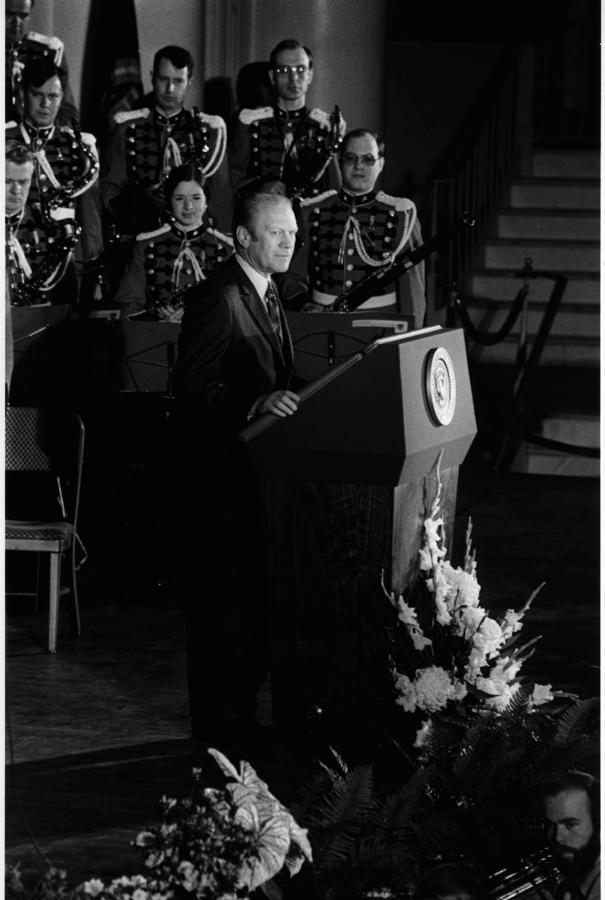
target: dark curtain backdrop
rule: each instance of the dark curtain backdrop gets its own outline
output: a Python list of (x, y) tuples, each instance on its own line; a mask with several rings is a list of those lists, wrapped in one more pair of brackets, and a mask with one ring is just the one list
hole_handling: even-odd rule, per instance
[(136, 108), (143, 97), (140, 67), (138, 33), (134, 0), (92, 0), (88, 25), (82, 75), (81, 119), (84, 130), (92, 132), (102, 147), (115, 112)]

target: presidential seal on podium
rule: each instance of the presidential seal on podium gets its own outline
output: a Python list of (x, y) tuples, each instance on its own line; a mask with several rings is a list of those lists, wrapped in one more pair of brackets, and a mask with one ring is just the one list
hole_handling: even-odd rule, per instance
[(430, 351), (427, 357), (425, 386), (427, 401), (430, 413), (436, 425), (447, 425), (451, 423), (454, 415), (456, 403), (456, 380), (453, 362), (447, 350), (441, 346)]

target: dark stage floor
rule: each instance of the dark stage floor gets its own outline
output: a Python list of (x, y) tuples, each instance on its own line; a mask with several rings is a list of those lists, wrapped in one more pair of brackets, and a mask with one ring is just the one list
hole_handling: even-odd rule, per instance
[[(44, 868), (42, 857), (67, 870), (73, 883), (94, 876), (105, 878), (142, 870), (139, 858), (130, 845), (139, 829), (156, 821), (156, 802), (162, 794), (179, 796), (187, 791), (191, 768), (204, 760), (189, 739), (184, 668), (184, 617), (178, 577), (162, 578), (162, 557), (146, 558), (140, 548), (124, 542), (127, 524), (106, 537), (103, 554), (90, 545), (90, 558), (81, 576), (83, 633), (79, 640), (70, 635), (67, 608), (61, 614), (57, 656), (46, 653), (47, 616), (14, 602), (7, 605), (6, 650), (6, 862), (20, 862), (27, 878)], [(600, 687), (599, 484), (594, 479), (482, 474), (472, 462), (461, 469), (453, 562), (459, 563), (467, 516), (472, 514), (482, 604), (490, 609), (519, 608), (540, 582), (546, 582), (525, 624), (525, 636), (542, 635), (537, 652), (524, 671), (542, 682), (586, 696), (596, 696)], [(249, 758), (276, 794), (286, 800), (294, 795), (305, 773), (268, 757)], [(262, 697), (262, 716), (270, 720), (270, 694), (268, 686)]]

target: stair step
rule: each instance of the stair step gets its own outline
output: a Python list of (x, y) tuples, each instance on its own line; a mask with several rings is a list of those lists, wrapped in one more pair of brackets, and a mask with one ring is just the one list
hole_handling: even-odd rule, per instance
[[(587, 304), (581, 307), (574, 307), (570, 305), (561, 306), (558, 311), (550, 333), (550, 339), (572, 334), (578, 337), (596, 337), (600, 332), (600, 307), (595, 304)], [(503, 325), (510, 308), (510, 304), (500, 308), (494, 303), (485, 304), (474, 299), (466, 304), (472, 321), (479, 331), (493, 334)], [(527, 329), (530, 336), (535, 335), (539, 329), (547, 304), (530, 304), (527, 319)], [(510, 332), (513, 336), (519, 334), (521, 326), (520, 316)]]
[(600, 447), (600, 420), (598, 416), (585, 415), (561, 412), (557, 416), (545, 418), (541, 426), (540, 432), (543, 437), (572, 444), (596, 448)]
[(531, 257), (534, 268), (549, 270), (565, 273), (569, 270), (583, 270), (598, 273), (600, 264), (599, 241), (584, 241), (512, 240), (488, 240), (483, 249), (483, 265), (489, 268), (517, 267), (521, 268), (526, 257)]
[[(483, 242), (467, 281), (465, 297), (471, 318), (478, 331), (494, 334), (503, 324), (524, 281), (518, 275), (529, 257), (534, 270), (559, 273), (567, 277), (566, 289), (547, 343), (542, 352), (541, 367), (560, 367), (571, 370), (579, 366), (597, 370), (600, 364), (600, 153), (594, 149), (560, 148), (535, 150), (532, 163), (533, 177), (514, 178), (508, 188), (508, 205), (501, 206), (495, 218), (493, 236)], [(518, 320), (506, 339), (493, 346), (484, 346), (469, 339), (469, 358), (476, 364), (514, 366), (518, 350), (518, 336), (522, 323)], [(554, 286), (551, 279), (538, 278), (531, 280), (526, 323), (529, 349), (539, 328)]]
[(597, 151), (551, 150), (540, 150), (533, 153), (533, 174), (538, 177), (598, 178), (600, 173), (600, 155)]
[(513, 472), (571, 477), (583, 477), (598, 478), (600, 474), (600, 459), (560, 452), (528, 443), (522, 442), (510, 467)]
[[(600, 340), (596, 338), (585, 337), (577, 338), (572, 335), (564, 337), (552, 335), (543, 351), (541, 358), (541, 366), (564, 366), (573, 369), (579, 366), (584, 367), (598, 367), (600, 363)], [(518, 348), (518, 344), (514, 337), (509, 337), (495, 345), (486, 347), (469, 341), (469, 353), (474, 362), (491, 365), (500, 365), (504, 364), (514, 366)]]
[(597, 211), (600, 207), (600, 184), (598, 179), (515, 179), (511, 184), (509, 194), (509, 205), (516, 208), (593, 209)]
[[(495, 269), (476, 268), (472, 274), (468, 294), (473, 297), (484, 297), (497, 300), (513, 301), (522, 284), (522, 280), (514, 277), (514, 271), (507, 269)], [(600, 277), (596, 274), (581, 272), (567, 272), (568, 281), (564, 297), (565, 304), (600, 304)], [(537, 278), (531, 282), (529, 296), (532, 301), (545, 302), (550, 298), (553, 286), (553, 281), (541, 278)]]
[(600, 217), (597, 211), (588, 210), (574, 211), (545, 209), (541, 210), (530, 210), (508, 209), (499, 213), (497, 219), (497, 237), (503, 239), (511, 238), (516, 239), (532, 238), (545, 239), (566, 239), (572, 236), (574, 240), (591, 240), (598, 241), (600, 236)]
[[(555, 448), (544, 447), (523, 441), (518, 450), (512, 467), (513, 471), (522, 471), (534, 474), (548, 474), (583, 477), (598, 477), (600, 473), (600, 459), (581, 455)], [(537, 433), (541, 436), (573, 446), (600, 448), (600, 420), (598, 416), (562, 412), (550, 417), (546, 417), (542, 422)]]

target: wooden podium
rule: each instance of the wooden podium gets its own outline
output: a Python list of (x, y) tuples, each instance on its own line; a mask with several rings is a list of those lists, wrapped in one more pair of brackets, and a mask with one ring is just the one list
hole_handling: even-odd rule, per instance
[(273, 679), (274, 718), (288, 727), (298, 715), (310, 716), (314, 707), (335, 722), (356, 716), (361, 709), (377, 711), (385, 687), (384, 672), (374, 671), (381, 656), (381, 635), (389, 622), (390, 608), (381, 587), (382, 574), (387, 588), (400, 595), (415, 576), (425, 509), (430, 477), (440, 459), (442, 508), (450, 541), (453, 529), (458, 471), (477, 432), (462, 330), (437, 327), (379, 338), (332, 367), (302, 390), (298, 412), (284, 419), (263, 415), (240, 434), (255, 468), (266, 484), (275, 633)]

